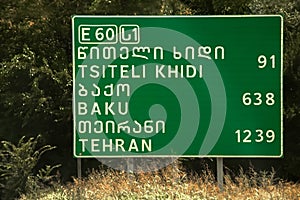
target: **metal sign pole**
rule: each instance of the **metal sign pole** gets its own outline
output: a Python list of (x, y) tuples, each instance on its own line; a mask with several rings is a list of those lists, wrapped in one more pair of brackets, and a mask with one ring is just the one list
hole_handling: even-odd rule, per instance
[(128, 158), (127, 159), (127, 172), (128, 178), (129, 180), (133, 180), (134, 178), (134, 173), (133, 175), (134, 167), (134, 158), (130, 157)]
[(80, 178), (82, 177), (81, 171), (82, 173), (81, 166), (82, 162), (81, 164), (81, 158), (77, 158), (77, 177)]
[(217, 162), (217, 178), (218, 186), (221, 191), (223, 191), (223, 181), (224, 177), (223, 168), (223, 158), (216, 158)]
[(128, 174), (134, 173), (133, 172), (133, 159), (131, 158), (127, 158), (127, 170)]

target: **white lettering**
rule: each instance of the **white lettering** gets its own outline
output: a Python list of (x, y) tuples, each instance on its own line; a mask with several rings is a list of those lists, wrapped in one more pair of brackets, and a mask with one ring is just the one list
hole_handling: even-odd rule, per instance
[(115, 142), (115, 148), (117, 153), (120, 148), (122, 152), (125, 152), (125, 150), (123, 146), (124, 144), (124, 140), (120, 139), (116, 139)]
[(80, 89), (78, 91), (79, 96), (83, 96), (83, 97), (87, 96), (88, 92), (84, 87), (82, 84), (79, 84)]
[(174, 45), (173, 50), (173, 57), (176, 61), (177, 60), (182, 58), (182, 54), (176, 50), (176, 48)]
[(109, 147), (109, 151), (112, 152), (113, 147), (113, 143), (112, 139), (109, 139), (109, 144), (106, 144), (104, 139), (102, 140), (103, 144), (102, 142), (103, 152), (105, 152), (107, 147), (108, 149)]
[(152, 150), (152, 140), (150, 139), (148, 139), (148, 144), (147, 141), (144, 139), (142, 139), (142, 146), (141, 144), (142, 148), (142, 152), (146, 151), (145, 150), (145, 146), (146, 147), (148, 152), (151, 152)]
[(139, 150), (135, 139), (131, 139), (131, 140), (128, 150), (130, 152), (133, 150), (135, 150), (137, 153)]
[(87, 65), (79, 65), (77, 66), (81, 69), (78, 70), (81, 70), (81, 78), (84, 78), (85, 76), (85, 68), (87, 68)]
[(110, 114), (115, 115), (114, 110), (113, 112), (112, 108), (114, 104), (114, 102), (105, 102), (105, 115), (109, 115)]
[(85, 145), (88, 140), (89, 139), (79, 139), (79, 142), (81, 142), (82, 148), (82, 152), (85, 152), (86, 145)]
[(90, 68), (91, 74), (90, 72), (90, 77), (93, 78), (98, 78), (100, 75), (99, 70), (99, 66), (95, 65), (92, 65)]
[(88, 49), (88, 47), (84, 47), (80, 46), (79, 48), (78, 46), (78, 52), (77, 50), (78, 55), (78, 59), (86, 59), (86, 55), (87, 56), (85, 52), (81, 51), (82, 50)]
[(100, 152), (100, 149), (95, 149), (95, 147), (99, 147), (99, 144), (95, 142), (99, 142), (101, 140), (97, 139), (91, 139), (91, 151), (94, 152)]
[(91, 29), (87, 27), (85, 28), (81, 28), (81, 33), (82, 37), (81, 40), (84, 41), (90, 41), (90, 38), (88, 38), (90, 30)]
[(196, 75), (197, 70), (196, 70), (195, 66), (191, 65), (186, 65), (186, 77), (189, 78), (194, 78)]
[(165, 65), (160, 65), (162, 66), (156, 65), (156, 71), (155, 69), (156, 73), (156, 76), (154, 77), (159, 78), (160, 77), (165, 78), (165, 76), (162, 71), (164, 69)]
[(101, 115), (101, 111), (99, 106), (97, 102), (94, 102), (92, 109), (91, 114), (92, 115), (96, 114)]
[(78, 102), (78, 115), (86, 115), (87, 113), (87, 103), (85, 102)]

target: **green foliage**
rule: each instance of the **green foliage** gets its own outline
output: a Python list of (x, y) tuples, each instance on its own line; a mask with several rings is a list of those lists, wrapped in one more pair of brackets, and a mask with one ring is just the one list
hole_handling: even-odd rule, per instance
[(167, 15), (190, 14), (186, 11), (187, 7), (182, 3), (178, 0), (132, 0), (128, 1), (118, 0), (94, 0), (90, 6), (90, 10), (93, 14), (104, 15)]
[(39, 66), (35, 54), (26, 46), (23, 53), (15, 55), (11, 61), (3, 62), (1, 63), (0, 74), (0, 83), (2, 86), (0, 89), (0, 96), (2, 103), (3, 109), (9, 111), (5, 114), (13, 117), (17, 119), (17, 123), (21, 123), (21, 127), (26, 128), (26, 126), (32, 127), (34, 125), (36, 132), (46, 132), (50, 127), (45, 125), (52, 121), (53, 122), (67, 121), (71, 114), (71, 102), (70, 91), (72, 87), (71, 82), (71, 77), (70, 68), (63, 69), (60, 71), (55, 70), (50, 67), (46, 59), (43, 59), (43, 63)]
[(0, 166), (0, 171), (1, 195), (3, 199), (13, 199), (26, 191), (35, 191), (40, 188), (42, 183), (48, 183), (54, 176), (50, 175), (51, 171), (60, 166), (58, 165), (52, 167), (48, 166), (44, 169), (40, 169), (37, 174), (34, 174), (34, 170), (37, 165), (39, 160), (44, 153), (55, 148), (48, 145), (37, 148), (38, 142), (40, 135), (36, 138), (31, 138), (27, 141), (25, 141), (25, 137), (22, 137), (16, 146), (10, 142), (6, 141), (1, 141), (0, 159), (1, 157)]
[(248, 5), (251, 0), (180, 0), (185, 4), (191, 9), (192, 13), (192, 14), (201, 15), (221, 15), (228, 14), (226, 15), (241, 14), (249, 14), (250, 12)]
[[(72, 100), (71, 93), (72, 89), (71, 66), (71, 43), (68, 33), (70, 32), (68, 18), (62, 14), (71, 15), (66, 8), (58, 16), (56, 12), (62, 10), (63, 1), (54, 1), (49, 4), (45, 1), (37, 1), (27, 0), (25, 1), (9, 1), (6, 6), (2, 5), (1, 13), (7, 14), (0, 19), (0, 26), (3, 31), (0, 31), (1, 48), (0, 49), (0, 82), (1, 86), (0, 90), (2, 113), (10, 122), (17, 122), (12, 125), (23, 128), (27, 126), (31, 133), (33, 128), (37, 132), (48, 132), (50, 127), (60, 126), (59, 122), (64, 123), (71, 120), (71, 104)], [(19, 129), (14, 132), (21, 132)], [(67, 6), (72, 7), (72, 5)]]
[(37, 0), (39, 1), (27, 0), (22, 1), (14, 0), (5, 1), (0, 5), (0, 116), (0, 139), (16, 142), (24, 135), (30, 136), (35, 136), (39, 133), (42, 133), (44, 139), (47, 143), (58, 147), (58, 153), (49, 157), (51, 161), (66, 162), (64, 174), (65, 177), (71, 176), (74, 170), (70, 138), (72, 133), (72, 58), (70, 17), (74, 14), (84, 13), (90, 5), (89, 1), (85, 0), (72, 1), (58, 0)]
[[(152, 1), (146, 0), (147, 1), (136, 0), (130, 1), (114, 0), (94, 0), (91, 5), (90, 9), (93, 13), (101, 15), (120, 15), (129, 14), (133, 15), (140, 14), (140, 12), (148, 14), (154, 14), (156, 13), (151, 13), (156, 9), (148, 9), (150, 8), (146, 5), (149, 5)], [(158, 6), (157, 1), (153, 1), (153, 6), (151, 7), (154, 8)], [(143, 6), (144, 4), (144, 7), (140, 7)]]

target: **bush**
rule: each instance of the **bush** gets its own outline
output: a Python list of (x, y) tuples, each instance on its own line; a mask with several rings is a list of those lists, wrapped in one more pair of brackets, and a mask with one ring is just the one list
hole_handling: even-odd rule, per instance
[(25, 141), (25, 136), (20, 139), (17, 145), (12, 144), (11, 142), (5, 141), (1, 141), (0, 158), (0, 183), (1, 195), (2, 199), (8, 199), (6, 200), (14, 199), (24, 192), (30, 191), (39, 189), (47, 182), (53, 178), (50, 174), (53, 169), (59, 167), (59, 165), (53, 166), (47, 166), (43, 169), (39, 169), (35, 175), (34, 170), (41, 156), (46, 152), (51, 150), (55, 148), (48, 145), (42, 147), (37, 150), (37, 145), (39, 140), (41, 136), (40, 135), (35, 138), (31, 138)]
[(188, 174), (182, 170), (181, 165), (170, 165), (158, 171), (151, 172), (129, 173), (122, 171), (116, 171), (111, 169), (103, 170), (95, 170), (91, 171), (88, 177), (82, 179), (74, 178), (73, 182), (65, 185), (58, 184), (51, 188), (45, 188), (35, 193), (35, 198), (28, 195), (22, 195), (21, 200), (85, 200), (98, 199), (121, 200), (125, 200), (129, 199), (134, 200), (140, 199), (155, 200), (182, 200), (189, 199), (193, 200), (204, 199), (228, 199), (232, 200), (249, 199), (253, 200), (270, 199), (300, 199), (300, 184), (291, 183), (275, 177), (275, 172), (257, 171), (251, 168), (247, 170), (240, 169), (240, 173), (230, 176), (226, 170), (224, 178), (225, 182), (223, 191), (220, 191), (214, 175), (209, 167), (198, 174)]

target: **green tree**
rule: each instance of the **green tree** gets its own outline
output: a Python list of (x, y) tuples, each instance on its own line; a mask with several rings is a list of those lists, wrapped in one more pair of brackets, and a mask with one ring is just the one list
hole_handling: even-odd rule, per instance
[(0, 156), (0, 193), (2, 198), (7, 200), (14, 199), (23, 193), (38, 189), (45, 183), (50, 181), (54, 176), (50, 175), (51, 171), (60, 166), (58, 165), (51, 167), (50, 165), (43, 169), (39, 169), (37, 174), (33, 171), (35, 169), (39, 160), (44, 153), (55, 148), (48, 145), (43, 146), (39, 148), (37, 147), (40, 136), (36, 138), (31, 138), (27, 141), (25, 141), (25, 137), (22, 137), (19, 141), (17, 145), (15, 145), (10, 142), (6, 141), (2, 141), (1, 145)]
[(56, 152), (48, 159), (62, 163), (67, 162), (62, 169), (66, 172), (66, 176), (70, 176), (75, 170), (75, 162), (72, 157), (72, 66), (71, 31), (70, 18), (72, 14), (80, 14), (89, 8), (89, 1), (43, 0), (29, 0), (19, 1), (15, 0), (1, 2), (0, 11), (0, 89), (0, 124), (0, 139), (16, 142), (20, 139), (22, 135), (35, 136), (40, 133), (43, 134), (44, 141), (58, 147), (54, 152)]
[(171, 15), (186, 14), (190, 14), (188, 9), (183, 3), (178, 0), (132, 0), (128, 1), (118, 0), (94, 0), (90, 6), (90, 10), (93, 14), (104, 15)]
[(248, 5), (251, 0), (182, 0), (180, 1), (189, 7), (194, 15), (223, 15), (228, 14), (226, 15), (233, 14), (249, 14), (250, 12)]

